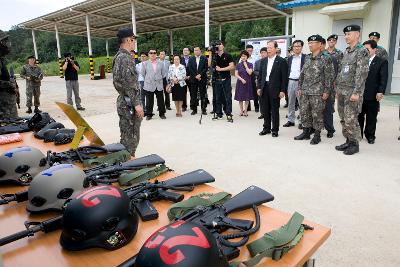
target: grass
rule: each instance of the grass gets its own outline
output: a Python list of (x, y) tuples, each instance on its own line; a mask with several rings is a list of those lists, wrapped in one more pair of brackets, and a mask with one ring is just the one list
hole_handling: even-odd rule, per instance
[[(56, 61), (43, 63), (39, 64), (40, 67), (44, 73), (45, 76), (55, 76), (59, 75), (59, 67), (58, 60)], [(80, 66), (79, 74), (89, 74), (89, 58), (85, 57), (86, 58), (76, 58), (76, 60), (79, 64)], [(94, 58), (94, 67), (95, 73), (99, 73), (99, 66), (104, 64), (106, 69), (107, 67), (107, 56), (102, 56), (104, 57), (100, 57)], [(17, 62), (13, 62), (8, 65), (8, 67), (12, 67), (14, 70), (14, 74), (19, 74), (23, 65), (22, 64)], [(112, 61), (112, 57), (110, 57), (110, 66), (111, 68)], [(107, 73), (107, 68), (106, 71)]]

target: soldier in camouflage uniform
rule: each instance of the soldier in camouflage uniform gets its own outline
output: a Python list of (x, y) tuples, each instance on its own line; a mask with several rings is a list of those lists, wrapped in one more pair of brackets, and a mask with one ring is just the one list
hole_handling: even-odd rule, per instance
[[(332, 33), (327, 39), (328, 43), (328, 47), (329, 48), (325, 49), (325, 45), (321, 48), (324, 56), (330, 57), (332, 61), (334, 66), (335, 74), (334, 78), (336, 78), (338, 72), (339, 64), (343, 57), (343, 52), (339, 50), (335, 47), (338, 39), (338, 35)], [(333, 114), (335, 111), (335, 99), (334, 84), (332, 81), (332, 92), (326, 102), (324, 113), (324, 126), (327, 131), (327, 137), (332, 138), (334, 134), (335, 130), (333, 122)]]
[[(379, 45), (378, 44), (376, 52), (376, 56), (377, 56), (383, 59), (388, 60), (388, 53), (385, 48)], [(380, 39), (380, 33), (378, 32), (371, 32), (369, 35), (369, 39), (372, 40), (376, 41), (378, 43)]]
[(308, 38), (309, 50), (310, 48), (311, 53), (306, 60), (299, 78), (300, 113), (301, 115), (303, 127), (303, 133), (293, 138), (296, 140), (306, 140), (310, 139), (311, 131), (312, 127), (315, 131), (314, 136), (309, 144), (315, 145), (321, 142), (320, 133), (324, 126), (323, 121), (323, 111), (325, 107), (325, 102), (332, 93), (332, 84), (334, 77), (334, 69), (332, 61), (330, 57), (323, 56), (321, 50), (321, 43), (323, 43), (323, 38), (319, 35), (313, 35)]
[(0, 119), (7, 119), (14, 118), (18, 117), (16, 101), (16, 84), (15, 80), (10, 77), (10, 74), (7, 68), (7, 65), (4, 57), (10, 52), (10, 43), (7, 34), (0, 30)]
[(21, 70), (20, 77), (26, 79), (26, 95), (27, 99), (26, 101), (26, 105), (29, 109), (25, 113), (32, 113), (32, 96), (34, 99), (34, 105), (35, 107), (34, 112), (39, 113), (42, 111), (38, 108), (40, 105), (40, 91), (41, 81), (43, 78), (43, 73), (39, 66), (36, 63), (36, 58), (33, 56), (28, 56), (28, 64), (24, 65)]
[(134, 156), (140, 137), (140, 127), (144, 114), (140, 99), (140, 93), (137, 74), (135, 64), (130, 53), (135, 47), (136, 37), (131, 29), (124, 28), (118, 31), (117, 35), (120, 46), (120, 48), (113, 60), (112, 69), (113, 67), (113, 84), (119, 95), (117, 99), (117, 111), (120, 119), (119, 123), (120, 129), (121, 142), (133, 156)]
[(348, 25), (344, 30), (346, 43), (349, 45), (346, 49), (342, 60), (336, 80), (336, 90), (338, 106), (338, 112), (340, 117), (340, 121), (342, 125), (342, 132), (347, 141), (343, 144), (335, 147), (336, 150), (345, 152), (343, 154), (350, 155), (359, 152), (359, 145), (358, 141), (361, 140), (361, 136), (360, 127), (358, 121), (358, 115), (361, 111), (366, 78), (367, 78), (369, 70), (369, 55), (368, 50), (359, 43), (360, 33), (361, 28), (357, 25)]

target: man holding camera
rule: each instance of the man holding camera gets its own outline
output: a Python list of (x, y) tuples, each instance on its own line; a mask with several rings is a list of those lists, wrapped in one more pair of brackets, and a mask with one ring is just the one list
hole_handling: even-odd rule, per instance
[(79, 96), (78, 72), (80, 68), (78, 62), (74, 60), (74, 56), (73, 58), (70, 52), (64, 54), (65, 59), (64, 61), (63, 68), (65, 75), (67, 94), (67, 102), (69, 105), (73, 105), (72, 96), (72, 92), (74, 93), (75, 101), (75, 102), (77, 109), (77, 110), (82, 111), (86, 109), (81, 106), (81, 100)]
[[(215, 69), (212, 75), (215, 75), (215, 83), (214, 87), (216, 99), (216, 109), (215, 111), (216, 119), (220, 119), (223, 117), (222, 108), (222, 103), (226, 102), (225, 112), (227, 116), (227, 120), (230, 122), (233, 122), (232, 113), (232, 97), (231, 78), (230, 71), (235, 68), (232, 56), (224, 51), (224, 43), (221, 41), (217, 41), (215, 44), (218, 49), (214, 52), (211, 48), (211, 52), (216, 54), (208, 58), (208, 65)], [(212, 58), (215, 58), (215, 62), (213, 62)]]
[(34, 100), (34, 107), (35, 105), (34, 113), (39, 113), (42, 111), (38, 108), (40, 105), (40, 91), (41, 81), (43, 78), (43, 73), (39, 66), (37, 66), (36, 62), (36, 58), (33, 56), (28, 56), (28, 64), (24, 65), (21, 70), (20, 77), (26, 80), (26, 105), (28, 109), (25, 113), (32, 113), (32, 97)]

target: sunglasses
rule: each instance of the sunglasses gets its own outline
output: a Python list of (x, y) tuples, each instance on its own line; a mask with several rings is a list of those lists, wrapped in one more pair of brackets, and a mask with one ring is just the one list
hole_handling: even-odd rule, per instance
[(156, 54), (156, 52), (150, 52), (147, 54)]

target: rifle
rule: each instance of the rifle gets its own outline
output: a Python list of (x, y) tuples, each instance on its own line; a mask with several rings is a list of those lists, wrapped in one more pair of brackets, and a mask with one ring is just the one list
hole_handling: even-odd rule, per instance
[[(227, 260), (231, 260), (239, 256), (240, 251), (239, 251), (238, 247), (242, 246), (249, 240), (249, 236), (259, 230), (260, 224), (260, 215), (257, 206), (263, 203), (272, 201), (275, 198), (270, 193), (256, 186), (251, 186), (245, 190), (230, 199), (222, 205), (214, 205), (207, 207), (203, 206), (197, 207), (187, 213), (178, 219), (177, 221), (189, 221), (207, 228), (211, 233), (215, 239), (219, 248), (223, 255), (221, 256), (227, 258)], [(255, 214), (256, 220), (256, 224), (253, 228), (253, 221), (238, 219), (232, 219), (226, 216), (231, 213), (237, 211), (245, 210), (251, 208), (252, 208)], [(118, 266), (121, 267), (133, 267), (139, 254), (136, 254)], [(239, 230), (231, 234), (223, 235), (221, 233), (229, 229)], [(243, 238), (239, 241), (235, 242), (228, 241), (236, 238)], [(152, 236), (157, 237), (154, 233)]]
[(62, 215), (55, 217), (49, 219), (42, 222), (25, 222), (24, 224), (26, 228), (27, 229), (14, 234), (0, 239), (0, 246), (6, 245), (7, 244), (29, 236), (34, 236), (35, 233), (40, 232), (48, 233), (59, 229), (62, 227), (62, 223), (63, 217)]
[(10, 69), (10, 81), (14, 82), (15, 84), (16, 103), (18, 107), (19, 110), (20, 108), (20, 96), (19, 87), (16, 81), (15, 72), (14, 74), (14, 70), (11, 66)]
[(167, 200), (175, 203), (183, 200), (184, 196), (181, 194), (174, 192), (167, 191), (167, 190), (186, 191), (193, 191), (194, 186), (215, 181), (215, 178), (203, 169), (198, 169), (198, 170), (161, 182), (157, 180), (153, 183), (149, 182), (141, 183), (135, 186), (130, 187), (124, 190), (128, 193), (127, 194), (132, 200), (142, 220), (145, 221), (153, 220), (158, 218), (158, 213), (151, 202), (158, 200)]
[[(180, 190), (189, 191), (196, 185), (215, 181), (215, 178), (205, 171), (203, 170), (198, 170), (171, 179), (163, 182), (156, 181), (155, 183), (148, 182), (139, 184), (135, 186), (125, 189), (132, 202), (136, 205), (142, 201), (169, 200), (176, 202), (183, 200), (183, 195), (166, 191), (169, 190)], [(55, 230), (62, 229), (62, 220), (63, 216), (61, 215), (42, 222), (26, 222), (24, 226), (28, 229), (0, 239), (0, 246), (2, 246), (20, 239), (34, 235), (34, 233), (42, 231), (46, 233)], [(144, 221), (149, 220), (151, 217), (145, 217)], [(152, 209), (156, 211), (154, 207)], [(154, 217), (154, 214), (150, 215)]]
[(67, 151), (61, 152), (57, 152), (47, 151), (47, 156), (46, 158), (49, 165), (51, 166), (55, 164), (81, 162), (79, 163), (84, 163), (85, 160), (89, 160), (97, 158), (97, 154), (108, 154), (121, 151), (127, 149), (123, 145), (119, 143), (114, 143), (116, 144), (111, 144), (103, 146), (87, 146), (79, 147), (76, 149), (71, 149)]
[[(117, 164), (111, 165), (105, 164), (86, 170), (85, 169), (86, 177), (84, 183), (84, 188), (91, 184), (95, 185), (98, 183), (105, 183), (110, 184), (115, 180), (109, 180), (105, 177), (118, 177), (124, 171), (131, 170), (135, 170), (147, 167), (165, 163), (165, 160), (159, 156), (155, 154), (150, 154), (152, 155), (142, 157), (137, 159), (126, 162), (127, 164), (123, 165), (121, 164)], [(0, 195), (0, 205), (7, 204), (14, 201), (18, 203), (23, 202), (28, 200), (28, 190), (12, 194), (8, 194)], [(115, 148), (122, 147), (115, 143), (115, 146), (111, 146), (110, 149)]]

